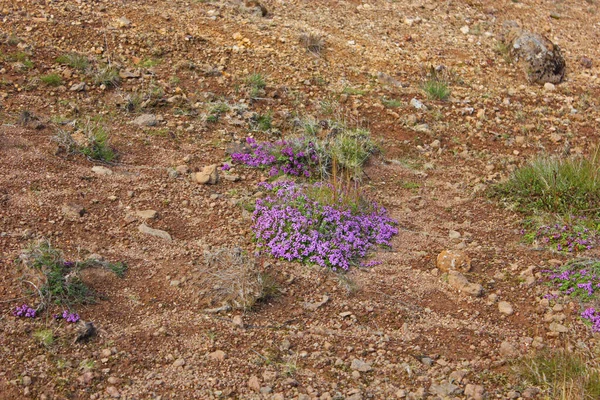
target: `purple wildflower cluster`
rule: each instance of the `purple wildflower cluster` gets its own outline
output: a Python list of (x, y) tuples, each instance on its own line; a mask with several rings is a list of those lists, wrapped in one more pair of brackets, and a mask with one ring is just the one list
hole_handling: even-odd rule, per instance
[(253, 228), (259, 248), (266, 248), (273, 256), (289, 260), (297, 260), (316, 264), (336, 270), (340, 268), (346, 271), (360, 257), (364, 257), (371, 248), (376, 245), (389, 246), (392, 236), (398, 233), (395, 221), (388, 217), (386, 209), (373, 204), (354, 211), (340, 200), (333, 205), (324, 204), (311, 198), (307, 193), (306, 188), (317, 189), (323, 184), (304, 186), (289, 181), (272, 184), (262, 183), (263, 187), (270, 192), (265, 198), (257, 200), (253, 218), (254, 223)]
[(20, 306), (17, 306), (13, 312), (13, 315), (17, 317), (31, 318), (35, 318), (36, 316), (36, 311), (35, 309), (30, 307), (26, 304), (24, 304)]
[[(555, 285), (561, 293), (579, 300), (583, 303), (589, 302), (595, 299), (600, 292), (600, 261), (596, 260), (587, 260), (574, 260), (559, 268), (552, 270), (547, 270), (541, 271), (546, 274), (551, 284)], [(600, 332), (600, 315), (596, 312), (595, 308), (586, 308), (581, 317), (591, 324), (593, 331)], [(544, 296), (551, 300), (559, 297), (554, 295)]]
[(600, 313), (599, 315), (595, 308), (591, 307), (586, 309), (581, 313), (581, 317), (589, 323), (591, 324), (592, 330), (592, 331), (596, 332), (600, 332)]
[(301, 139), (292, 141), (281, 140), (274, 143), (266, 142), (259, 143), (254, 139), (249, 137), (246, 141), (249, 148), (247, 152), (233, 153), (231, 156), (233, 162), (247, 165), (253, 167), (265, 168), (270, 167), (269, 176), (275, 176), (281, 174), (310, 177), (313, 169), (318, 163), (319, 159), (315, 147), (314, 143), (305, 139)]
[(600, 291), (600, 277), (597, 272), (598, 266), (589, 268), (581, 267), (581, 265), (574, 262), (556, 270), (545, 270), (543, 271), (551, 282), (564, 294), (584, 300), (589, 300)]
[(596, 234), (588, 229), (576, 226), (555, 224), (556, 225), (544, 226), (539, 227), (535, 233), (528, 238), (532, 241), (536, 241), (557, 251), (562, 252), (577, 252), (591, 249), (596, 243)]
[(71, 313), (67, 310), (64, 310), (62, 314), (56, 314), (53, 316), (55, 320), (63, 319), (67, 322), (71, 323), (75, 323), (79, 321), (80, 320), (80, 316), (76, 313)]

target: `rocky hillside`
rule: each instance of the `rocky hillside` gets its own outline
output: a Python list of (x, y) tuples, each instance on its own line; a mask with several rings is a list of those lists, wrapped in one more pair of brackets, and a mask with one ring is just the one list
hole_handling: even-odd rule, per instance
[[(437, 1), (351, 0), (305, 1), (301, 0), (73, 1), (14, 0), (0, 2), (0, 398), (11, 399), (214, 399), (482, 399), (553, 398), (547, 387), (520, 377), (514, 368), (519, 358), (557, 349), (595, 346), (597, 336), (580, 317), (580, 304), (545, 284), (544, 273), (577, 256), (594, 259), (599, 251), (592, 245), (575, 254), (523, 241), (524, 220), (533, 217), (489, 196), (491, 188), (536, 155), (588, 156), (598, 141), (600, 82), (598, 75), (600, 10), (596, 1), (474, 0)], [(337, 126), (368, 133), (377, 147), (355, 181), (358, 194), (384, 207), (397, 224), (390, 248), (372, 248), (363, 266), (342, 272), (259, 253), (252, 220), (257, 199), (265, 198), (269, 171), (233, 162), (231, 154), (248, 152), (246, 137), (272, 143), (314, 133), (322, 140), (337, 133)], [(36, 318), (12, 315), (24, 303), (36, 310)]]

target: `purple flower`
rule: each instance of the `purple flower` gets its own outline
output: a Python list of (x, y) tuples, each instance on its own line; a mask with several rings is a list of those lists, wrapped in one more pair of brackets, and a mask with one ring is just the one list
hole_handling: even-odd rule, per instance
[(36, 316), (37, 311), (31, 307), (30, 307), (26, 304), (24, 304), (20, 306), (17, 306), (13, 312), (13, 315), (17, 317), (31, 318), (35, 318)]
[(231, 168), (232, 167), (228, 164), (224, 164), (221, 168), (222, 171), (229, 171)]
[(389, 246), (392, 236), (397, 234), (396, 222), (387, 216), (387, 210), (374, 204), (354, 212), (345, 204), (339, 200), (344, 193), (337, 193), (338, 201), (331, 204), (322, 204), (310, 197), (304, 189), (336, 191), (332, 186), (324, 187), (320, 184), (301, 186), (288, 181), (271, 184), (267, 183), (260, 185), (273, 193), (264, 198), (257, 200), (253, 219), (254, 223), (253, 228), (259, 248), (264, 248), (275, 257), (290, 260), (297, 260), (317, 264), (324, 267), (348, 269), (359, 258), (365, 256), (372, 247), (379, 245)]

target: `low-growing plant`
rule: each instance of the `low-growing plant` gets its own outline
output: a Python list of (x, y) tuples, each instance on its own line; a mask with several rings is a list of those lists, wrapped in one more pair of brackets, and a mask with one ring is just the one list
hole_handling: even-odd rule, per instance
[(313, 33), (304, 33), (300, 35), (299, 40), (302, 46), (306, 48), (310, 52), (317, 55), (321, 54), (325, 47), (325, 40), (321, 35)]
[(563, 349), (552, 349), (540, 351), (530, 356), (522, 358), (515, 364), (514, 369), (517, 378), (521, 384), (538, 387), (542, 389), (547, 398), (566, 400), (572, 399), (591, 400), (600, 398), (600, 370), (598, 362), (598, 350), (580, 347), (573, 350)]
[(56, 87), (61, 85), (62, 83), (62, 78), (59, 74), (53, 73), (49, 73), (51, 74), (44, 75), (40, 77), (41, 82), (42, 82), (48, 86)]
[[(328, 184), (321, 183), (305, 186), (288, 181), (273, 184), (263, 183), (261, 187), (268, 192), (266, 197), (257, 200), (253, 218), (253, 230), (259, 247), (275, 257), (290, 261), (296, 260), (329, 268), (334, 271), (348, 270), (352, 265), (358, 265), (359, 258), (364, 257), (374, 246), (389, 246), (392, 236), (397, 234), (396, 222), (388, 217), (385, 209), (367, 201), (361, 202), (355, 212), (344, 200), (344, 194), (337, 191), (335, 187), (330, 187), (331, 198), (326, 202), (312, 198), (311, 193), (321, 193), (319, 186)], [(317, 190), (306, 190), (311, 186)]]
[(396, 99), (388, 99), (384, 97), (382, 100), (381, 99), (383, 105), (388, 108), (397, 108), (402, 106), (402, 102), (400, 100)]
[(160, 64), (163, 61), (160, 59), (156, 59), (148, 58), (141, 61), (139, 65), (144, 68), (151, 68), (156, 66)]
[(208, 114), (205, 121), (213, 123), (217, 122), (223, 114), (227, 113), (230, 109), (229, 105), (224, 102), (217, 102), (209, 105), (208, 110)]
[(251, 123), (253, 129), (264, 132), (269, 131), (272, 127), (272, 114), (269, 110), (269, 112), (262, 114), (259, 113), (255, 114), (253, 119)]
[(121, 80), (118, 70), (110, 65), (106, 65), (99, 68), (97, 72), (94, 75), (93, 80), (95, 84), (99, 86), (102, 85), (106, 86), (107, 88), (116, 87), (120, 84)]
[(10, 54), (7, 56), (8, 60), (19, 64), (20, 65), (20, 69), (25, 70), (31, 69), (35, 66), (34, 65), (30, 58), (30, 55), (24, 52), (15, 52), (17, 53)]
[(346, 86), (342, 91), (343, 94), (352, 95), (361, 95), (365, 94), (365, 90), (355, 88), (348, 86)]
[(363, 128), (349, 129), (344, 127), (331, 139), (325, 144), (326, 152), (328, 156), (329, 160), (321, 160), (322, 163), (340, 168), (347, 177), (356, 180), (361, 180), (363, 173), (363, 168), (370, 156), (376, 152), (378, 148), (372, 140), (370, 134), (369, 130)]
[(265, 79), (262, 74), (254, 73), (246, 78), (246, 83), (249, 88), (249, 97), (254, 100), (260, 97), (266, 87), (266, 83)]
[(39, 311), (52, 304), (62, 305), (69, 307), (74, 304), (94, 303), (95, 299), (94, 291), (86, 286), (79, 276), (82, 269), (96, 266), (100, 266), (121, 272), (127, 267), (122, 263), (113, 264), (106, 262), (99, 264), (97, 260), (75, 261), (65, 261), (60, 250), (56, 249), (47, 241), (38, 241), (30, 244), (20, 255), (18, 261), (25, 269), (25, 275), (23, 280), (36, 289), (35, 294), (39, 295), (40, 304), (35, 311)]
[(51, 329), (43, 328), (35, 331), (33, 334), (34, 339), (41, 345), (47, 348), (51, 347), (54, 343), (55, 339), (53, 331)]
[(576, 215), (594, 217), (600, 216), (600, 156), (599, 147), (588, 157), (577, 157), (561, 158), (546, 156), (538, 157), (526, 165), (515, 170), (506, 182), (500, 183), (492, 188), (490, 194), (495, 197), (514, 203), (522, 211), (540, 211), (556, 213), (563, 215)]
[(87, 57), (83, 55), (75, 53), (68, 53), (57, 57), (56, 62), (62, 65), (66, 65), (79, 71), (83, 73), (86, 72), (89, 66), (89, 61)]
[(212, 304), (226, 304), (234, 308), (246, 310), (251, 308), (259, 302), (268, 300), (278, 295), (280, 291), (277, 281), (268, 273), (260, 270), (256, 258), (237, 247), (222, 247), (204, 251), (204, 262), (200, 269), (201, 295)]
[(275, 176), (282, 174), (310, 177), (314, 173), (319, 161), (314, 142), (303, 138), (294, 138), (287, 140), (281, 140), (274, 143), (266, 142), (258, 143), (254, 138), (247, 138), (246, 143), (247, 149), (243, 152), (236, 152), (231, 154), (232, 162), (265, 169), (269, 167), (269, 176)]
[[(550, 285), (558, 290), (561, 294), (569, 297), (578, 300), (581, 306), (584, 310), (581, 314), (582, 319), (590, 326), (594, 332), (600, 332), (600, 314), (597, 310), (600, 290), (600, 259), (576, 259), (568, 262), (562, 266), (554, 269), (542, 271), (545, 275)], [(550, 299), (555, 298), (555, 296), (550, 294), (545, 296)]]
[(79, 151), (87, 157), (93, 160), (110, 163), (116, 159), (117, 155), (109, 143), (109, 133), (99, 124), (94, 124), (88, 121), (88, 122), (83, 129), (86, 141), (85, 145), (81, 146)]
[(445, 100), (449, 97), (451, 92), (446, 82), (437, 79), (431, 78), (423, 82), (422, 88), (429, 98), (435, 100)]
[(580, 224), (554, 224), (552, 225), (542, 225), (529, 231), (523, 229), (524, 240), (528, 243), (550, 248), (559, 252), (567, 252), (571, 253), (588, 250), (596, 245), (598, 233)]

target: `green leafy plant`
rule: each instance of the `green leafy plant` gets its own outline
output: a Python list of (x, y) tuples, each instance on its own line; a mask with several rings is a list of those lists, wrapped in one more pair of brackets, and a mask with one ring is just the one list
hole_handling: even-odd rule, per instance
[(157, 59), (147, 58), (148, 59), (144, 59), (139, 65), (142, 67), (147, 68), (151, 68), (156, 66), (160, 64), (162, 61), (161, 59)]
[(265, 132), (271, 129), (272, 127), (272, 114), (269, 110), (269, 112), (262, 114), (256, 114), (254, 119), (252, 123), (253, 129)]
[(95, 302), (95, 294), (93, 290), (87, 287), (80, 277), (81, 271), (86, 268), (99, 267), (111, 270), (118, 276), (122, 277), (128, 266), (122, 262), (112, 263), (102, 260), (90, 259), (83, 261), (65, 261), (61, 251), (54, 247), (47, 241), (42, 240), (30, 244), (19, 256), (18, 263), (27, 270), (23, 280), (35, 288), (40, 298), (40, 305), (37, 309), (43, 309), (51, 304), (55, 304), (70, 307), (75, 304), (85, 304)]
[(363, 173), (363, 167), (371, 155), (375, 153), (378, 149), (374, 142), (372, 141), (369, 130), (362, 128), (351, 129), (343, 128), (335, 137), (325, 144), (325, 148), (329, 159), (327, 162), (331, 163), (333, 168), (338, 168), (352, 179), (361, 180)]
[(366, 93), (364, 90), (359, 89), (348, 86), (346, 86), (342, 91), (343, 94), (352, 95), (362, 95)]
[(61, 85), (62, 83), (62, 77), (59, 75), (55, 73), (51, 73), (51, 74), (44, 75), (40, 77), (41, 82), (42, 82), (48, 86), (56, 87)]

